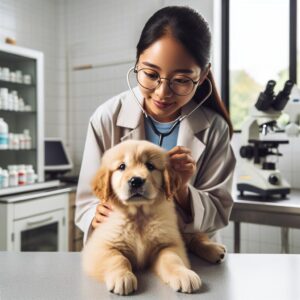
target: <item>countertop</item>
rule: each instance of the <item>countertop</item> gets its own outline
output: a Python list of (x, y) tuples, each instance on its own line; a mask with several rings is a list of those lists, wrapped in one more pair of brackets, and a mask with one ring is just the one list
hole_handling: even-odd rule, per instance
[[(123, 299), (164, 300), (180, 299), (223, 300), (261, 300), (278, 300), (293, 300), (300, 299), (300, 287), (299, 283), (300, 273), (300, 255), (270, 254), (229, 254), (222, 265), (211, 265), (194, 256), (190, 256), (193, 268), (200, 276), (203, 283), (202, 290), (195, 294), (185, 294), (176, 292), (163, 283), (153, 274), (148, 271), (137, 273), (139, 291)], [(38, 252), (32, 253), (21, 252), (17, 253), (11, 252), (0, 252), (0, 300), (60, 300), (67, 300), (122, 299), (122, 296), (115, 295), (107, 291), (105, 285), (97, 282), (83, 274), (80, 263), (80, 253), (72, 253), (62, 252), (48, 253)]]
[[(38, 198), (51, 196), (54, 195), (65, 193), (76, 192), (77, 185), (73, 184), (65, 183), (61, 182), (58, 186), (49, 188), (32, 191), (28, 191), (26, 192), (0, 196), (0, 203), (14, 203), (19, 202), (36, 199)], [(1, 297), (0, 300), (2, 300)]]
[(255, 195), (246, 195), (242, 197), (238, 195), (238, 192), (233, 193), (234, 204), (234, 208), (241, 209), (249, 210), (250, 209), (254, 209), (258, 211), (264, 211), (277, 212), (282, 213), (282, 212), (294, 214), (300, 214), (300, 189), (291, 189), (291, 191), (284, 199), (273, 197), (261, 200)]

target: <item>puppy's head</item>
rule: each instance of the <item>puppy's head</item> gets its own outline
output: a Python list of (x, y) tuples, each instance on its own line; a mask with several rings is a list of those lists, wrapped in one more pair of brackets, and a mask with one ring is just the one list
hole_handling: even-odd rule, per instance
[(100, 198), (103, 203), (108, 200), (121, 202), (124, 205), (130, 205), (151, 204), (161, 199), (170, 199), (175, 193), (179, 185), (179, 176), (172, 172), (170, 167), (167, 153), (161, 148), (147, 141), (141, 141), (129, 140), (119, 144), (105, 152), (101, 162), (101, 167), (96, 176), (93, 182), (93, 189), (96, 196)]

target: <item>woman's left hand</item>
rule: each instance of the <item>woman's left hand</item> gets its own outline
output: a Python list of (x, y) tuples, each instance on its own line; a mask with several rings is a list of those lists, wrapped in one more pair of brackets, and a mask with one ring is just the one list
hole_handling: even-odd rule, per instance
[(194, 174), (196, 170), (196, 163), (194, 159), (193, 159), (191, 155), (191, 151), (187, 148), (182, 146), (177, 146), (168, 151), (168, 152), (170, 160), (171, 166), (177, 171), (179, 176), (180, 176), (182, 184), (182, 188), (186, 188), (188, 184), (190, 179)]

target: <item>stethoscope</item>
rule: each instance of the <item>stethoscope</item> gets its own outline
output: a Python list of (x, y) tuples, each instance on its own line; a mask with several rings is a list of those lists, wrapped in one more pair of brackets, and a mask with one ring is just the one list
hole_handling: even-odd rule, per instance
[(180, 123), (182, 121), (186, 118), (188, 117), (204, 103), (212, 93), (212, 85), (209, 79), (207, 77), (206, 80), (208, 81), (209, 85), (209, 91), (207, 95), (205, 97), (191, 112), (186, 115), (182, 116), (179, 116), (174, 122), (171, 128), (166, 132), (160, 132), (156, 127), (154, 123), (153, 119), (154, 118), (147, 114), (147, 113), (142, 106), (138, 98), (134, 92), (131, 86), (129, 76), (131, 72), (136, 68), (132, 67), (128, 70), (127, 75), (127, 83), (129, 88), (138, 104), (144, 115), (147, 120), (149, 120), (149, 123), (154, 133), (159, 137), (159, 141), (158, 145), (162, 147), (163, 139), (171, 134)]

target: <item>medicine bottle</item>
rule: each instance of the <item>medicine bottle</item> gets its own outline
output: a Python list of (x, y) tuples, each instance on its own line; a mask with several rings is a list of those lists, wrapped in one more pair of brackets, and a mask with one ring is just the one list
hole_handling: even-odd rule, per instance
[(3, 118), (0, 118), (0, 149), (8, 149), (8, 125), (4, 120)]
[(7, 188), (9, 186), (8, 173), (6, 169), (3, 169), (2, 172), (2, 188)]
[(33, 184), (35, 181), (35, 175), (32, 165), (27, 165), (26, 168), (26, 184)]
[(18, 186), (18, 181), (19, 183), (18, 177), (17, 166), (15, 165), (10, 165), (8, 166), (9, 174), (9, 186), (11, 187)]
[(25, 185), (26, 183), (26, 174), (25, 165), (19, 165), (18, 168), (18, 185)]
[(25, 149), (31, 149), (32, 147), (32, 139), (30, 135), (29, 129), (24, 129), (23, 133), (24, 137), (25, 145)]

